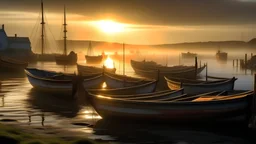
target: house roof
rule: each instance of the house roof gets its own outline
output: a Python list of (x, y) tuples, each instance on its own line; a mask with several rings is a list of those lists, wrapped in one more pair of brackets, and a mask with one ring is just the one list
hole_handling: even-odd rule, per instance
[(28, 37), (8, 37), (8, 42), (11, 43), (30, 43), (30, 41)]

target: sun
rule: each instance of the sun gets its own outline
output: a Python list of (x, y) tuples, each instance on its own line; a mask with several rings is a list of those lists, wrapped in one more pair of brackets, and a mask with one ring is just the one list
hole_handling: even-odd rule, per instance
[(124, 25), (120, 23), (110, 20), (101, 20), (96, 22), (98, 28), (102, 31), (106, 33), (111, 33), (109, 34), (113, 33), (117, 33), (125, 31), (124, 30)]
[(114, 68), (114, 63), (112, 59), (108, 56), (106, 60), (104, 61), (104, 65), (108, 68)]

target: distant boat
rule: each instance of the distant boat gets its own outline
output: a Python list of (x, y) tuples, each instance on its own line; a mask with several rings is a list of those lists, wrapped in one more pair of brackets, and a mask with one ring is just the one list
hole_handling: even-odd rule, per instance
[(164, 79), (164, 76), (176, 77), (183, 78), (194, 78), (203, 71), (206, 66), (205, 64), (203, 67), (201, 67), (196, 69), (195, 66), (175, 66), (171, 67), (159, 66), (153, 63), (154, 64), (147, 64), (146, 62), (144, 66), (143, 63), (131, 60), (131, 65), (136, 74), (137, 74), (144, 77), (156, 79)]
[(89, 47), (88, 48), (87, 55), (85, 55), (86, 63), (91, 64), (91, 63), (94, 64), (101, 63), (103, 58), (103, 56), (102, 55), (94, 56), (93, 57), (92, 45), (91, 47), (91, 42), (89, 42)]
[(59, 55), (55, 56), (56, 63), (59, 64), (67, 65), (68, 64), (76, 64), (77, 60), (77, 54), (75, 52), (71, 51), (68, 56), (67, 53), (67, 46), (66, 41), (67, 37), (66, 33), (67, 33), (66, 25), (67, 27), (66, 18), (66, 10), (64, 5), (64, 28), (63, 33), (64, 31), (64, 53), (63, 55)]
[(191, 59), (196, 57), (198, 55), (196, 53), (192, 53), (188, 52), (186, 53), (182, 53), (181, 55), (183, 59)]
[(225, 60), (226, 62), (228, 55), (226, 52), (221, 52), (219, 49), (218, 52), (216, 54), (216, 58), (219, 60)]
[(28, 62), (23, 62), (19, 60), (14, 59), (6, 57), (2, 57), (4, 56), (0, 57), (0, 71), (8, 71), (6, 72), (13, 71), (15, 72), (20, 71), (24, 71), (24, 69), (28, 66)]

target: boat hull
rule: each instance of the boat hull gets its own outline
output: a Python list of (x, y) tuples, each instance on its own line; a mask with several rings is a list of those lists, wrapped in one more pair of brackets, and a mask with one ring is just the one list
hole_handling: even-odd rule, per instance
[(184, 83), (173, 81), (169, 79), (166, 78), (166, 80), (168, 87), (172, 90), (177, 90), (181, 88), (185, 89), (184, 90), (184, 93), (191, 94), (196, 94), (208, 92), (215, 91), (229, 91), (234, 89), (234, 84), (236, 80), (236, 78), (234, 78), (219, 82), (215, 83), (203, 84), (190, 84)]
[(20, 71), (24, 72), (24, 70), (28, 65), (28, 63), (24, 62), (20, 62), (17, 60), (12, 59), (8, 58), (1, 57), (0, 60), (0, 69), (1, 69), (0, 71), (7, 71), (7, 72), (11, 71), (22, 72)]
[(100, 94), (104, 94), (121, 95), (138, 94), (140, 94), (151, 93), (155, 91), (157, 83), (157, 81), (151, 81), (153, 82), (148, 82), (148, 83), (136, 86), (122, 88), (112, 89), (88, 89), (89, 92)]
[(67, 55), (63, 55), (55, 56), (55, 58), (56, 64), (63, 65), (75, 65), (77, 62), (77, 54), (73, 55), (75, 56), (71, 55), (69, 55), (65, 56)]
[(102, 55), (96, 56), (90, 56), (86, 55), (85, 57), (86, 61), (86, 63), (92, 64), (101, 63), (102, 62), (103, 56)]
[(162, 102), (150, 101), (152, 102), (140, 101), (127, 100), (117, 99), (108, 99), (102, 98), (95, 96), (90, 96), (89, 99), (95, 109), (98, 113), (103, 119), (112, 118), (136, 119), (151, 120), (168, 120), (181, 121), (196, 120), (194, 121), (203, 120), (216, 120), (224, 118), (228, 118), (243, 115), (247, 113), (250, 107), (249, 103), (249, 99), (251, 99), (251, 95), (245, 97), (234, 99), (224, 100), (218, 101), (196, 102), (187, 101), (181, 102)]

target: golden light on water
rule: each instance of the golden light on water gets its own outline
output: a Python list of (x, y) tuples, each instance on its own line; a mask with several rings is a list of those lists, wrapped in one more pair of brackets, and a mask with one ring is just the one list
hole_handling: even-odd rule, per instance
[(106, 67), (107, 68), (114, 68), (114, 61), (108, 56), (104, 63), (104, 64)]
[(104, 90), (107, 86), (105, 81), (102, 85), (102, 87)]
[(101, 21), (97, 21), (96, 24), (99, 29), (106, 33), (114, 33), (123, 32), (125, 28), (126, 27), (122, 24), (111, 20), (99, 20)]

